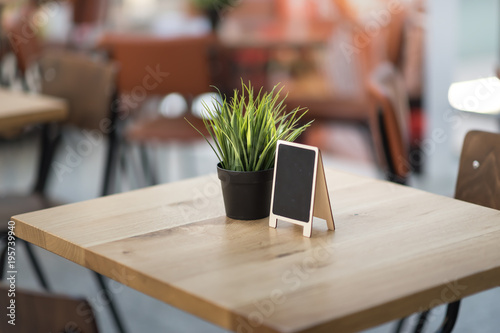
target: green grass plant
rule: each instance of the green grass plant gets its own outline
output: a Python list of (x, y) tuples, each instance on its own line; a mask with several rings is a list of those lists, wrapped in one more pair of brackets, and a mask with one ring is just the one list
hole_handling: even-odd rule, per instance
[(235, 89), (232, 97), (228, 99), (219, 92), (220, 101), (214, 100), (213, 105), (204, 104), (205, 112), (203, 116), (203, 121), (212, 139), (212, 144), (208, 138), (195, 128), (206, 140), (217, 156), (223, 169), (235, 171), (255, 171), (266, 170), (274, 167), (274, 163), (276, 144), (278, 140), (294, 141), (313, 121), (300, 125), (299, 121), (308, 110), (304, 108), (298, 108), (286, 113), (285, 98), (280, 99), (280, 94), (283, 88), (276, 86), (269, 92), (263, 92), (262, 87), (255, 96), (254, 90), (250, 83), (247, 85), (242, 82), (241, 92)]

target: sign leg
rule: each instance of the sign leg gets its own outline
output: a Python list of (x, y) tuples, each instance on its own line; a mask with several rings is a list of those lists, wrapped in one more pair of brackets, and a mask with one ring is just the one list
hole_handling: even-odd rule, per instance
[(277, 228), (277, 220), (276, 216), (271, 215), (269, 218), (269, 227), (276, 228)]
[(323, 166), (323, 162), (321, 157), (321, 153), (319, 153), (318, 169), (317, 171), (316, 184), (314, 204), (314, 216), (321, 218), (326, 220), (327, 224), (329, 230), (335, 230), (335, 228), (333, 216), (327, 186), (326, 179)]
[(312, 233), (312, 222), (311, 220), (309, 224), (308, 222), (308, 224), (304, 226), (303, 231), (303, 236), (308, 237), (310, 238)]

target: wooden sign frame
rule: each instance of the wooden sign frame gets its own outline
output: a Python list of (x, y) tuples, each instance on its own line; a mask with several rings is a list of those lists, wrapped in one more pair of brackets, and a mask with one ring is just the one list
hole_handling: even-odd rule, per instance
[[(292, 223), (303, 226), (303, 236), (307, 237), (311, 237), (314, 216), (326, 220), (327, 225), (329, 230), (335, 230), (335, 226), (329, 197), (323, 163), (320, 150), (317, 147), (290, 142), (279, 140), (277, 143), (275, 161), (270, 211), (269, 226), (276, 229), (278, 220)], [(309, 212), (309, 219), (306, 223), (289, 217), (278, 215), (273, 213), (275, 195), (276, 175), (278, 171), (279, 147), (282, 145), (286, 145), (313, 151), (315, 153), (313, 174), (311, 202)]]

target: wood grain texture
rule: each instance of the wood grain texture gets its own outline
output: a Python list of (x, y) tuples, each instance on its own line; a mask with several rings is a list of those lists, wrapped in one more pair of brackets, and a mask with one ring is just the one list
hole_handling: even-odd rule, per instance
[(62, 120), (66, 118), (68, 112), (66, 103), (63, 100), (42, 95), (26, 94), (27, 93), (8, 91), (0, 89), (0, 131), (8, 131), (20, 129), (26, 126), (35, 124)]
[(236, 221), (225, 217), (219, 183), (215, 175), (178, 182), (15, 216), (17, 236), (151, 296), (226, 328), (239, 332), (350, 332), (363, 329), (496, 286), (500, 280), (500, 212), (479, 206), (382, 181), (364, 178), (326, 169), (329, 192), (337, 229), (329, 232), (325, 223), (315, 223), (311, 238), (302, 237), (302, 227), (284, 222), (278, 229), (269, 228), (267, 219), (252, 221)]

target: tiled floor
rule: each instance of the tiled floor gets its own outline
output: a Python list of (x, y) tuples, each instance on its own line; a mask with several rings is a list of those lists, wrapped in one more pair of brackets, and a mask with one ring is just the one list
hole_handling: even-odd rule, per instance
[[(117, 283), (110, 280), (119, 309), (125, 320), (125, 324), (129, 332), (224, 332), (224, 330)], [(54, 291), (67, 294), (83, 295), (89, 299), (93, 305), (97, 315), (98, 325), (103, 333), (116, 332), (93, 277), (88, 270), (41, 249), (37, 249)], [(105, 142), (100, 142), (92, 146), (88, 155), (67, 173), (59, 177), (52, 177), (49, 187), (50, 196), (62, 202), (73, 202), (97, 197), (101, 180)], [(34, 171), (37, 151), (36, 136), (29, 136), (24, 139), (12, 141), (0, 141), (0, 194), (28, 191), (34, 179)], [(174, 144), (153, 148), (158, 156), (155, 164), (159, 167), (160, 182), (165, 182), (212, 172), (216, 161), (211, 152), (204, 143), (188, 146)], [(456, 332), (500, 332), (500, 290), (496, 289), (470, 297), (464, 301)], [(453, 192), (459, 149), (457, 144), (455, 157), (446, 167), (450, 170), (449, 177), (431, 181), (428, 177), (416, 175), (412, 177), (411, 185), (433, 192), (451, 196)], [(334, 156), (325, 155), (325, 165), (372, 177), (380, 177), (380, 173), (371, 166), (340, 159)], [(19, 287), (40, 289), (32, 276), (31, 267), (27, 264), (24, 249), (19, 247)], [(57, 156), (55, 161), (64, 161), (70, 148), (75, 148), (78, 143), (86, 139), (78, 133), (69, 133)], [(434, 311), (426, 331), (431, 332), (437, 325), (443, 308), (439, 308)], [(468, 127), (495, 129), (495, 125), (486, 125), (483, 119), (468, 122)], [(395, 324), (390, 323), (367, 331), (373, 333), (391, 332)], [(123, 190), (136, 186), (136, 184), (125, 184)], [(461, 131), (454, 140), (461, 141)], [(416, 320), (414, 315), (410, 320)]]

